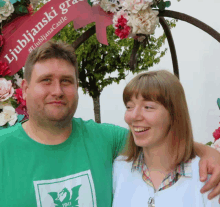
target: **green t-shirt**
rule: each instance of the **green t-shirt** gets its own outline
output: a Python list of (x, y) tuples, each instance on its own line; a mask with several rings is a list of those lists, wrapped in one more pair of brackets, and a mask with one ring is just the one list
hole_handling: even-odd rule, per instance
[(112, 201), (112, 164), (123, 144), (128, 131), (120, 127), (108, 124), (98, 124), (91, 120), (89, 121), (73, 118), (73, 129), (71, 135), (64, 143), (57, 145), (47, 145), (41, 144), (31, 139), (25, 132), (20, 123), (14, 126), (0, 131), (0, 206), (9, 207), (94, 207), (111, 207)]

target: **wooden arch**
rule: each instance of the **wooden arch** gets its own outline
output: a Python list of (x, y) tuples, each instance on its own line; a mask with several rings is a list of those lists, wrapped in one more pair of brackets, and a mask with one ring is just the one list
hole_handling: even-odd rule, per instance
[[(169, 10), (165, 10), (163, 11), (159, 11), (159, 21), (164, 31), (167, 38), (171, 54), (173, 66), (174, 73), (179, 79), (179, 70), (177, 56), (175, 46), (169, 26), (168, 26), (164, 17), (168, 17), (184, 21), (189, 23), (199, 28), (210, 35), (214, 38), (219, 42), (220, 42), (220, 33), (219, 33), (215, 30), (206, 24), (199, 20), (191, 16), (182, 13)], [(76, 49), (85, 41), (96, 32), (95, 30), (95, 26), (93, 26), (79, 37), (73, 44), (73, 47)], [(133, 68), (135, 67), (137, 60), (137, 52), (140, 45), (140, 43), (139, 42), (134, 40), (134, 45), (131, 56), (130, 63), (130, 67)]]

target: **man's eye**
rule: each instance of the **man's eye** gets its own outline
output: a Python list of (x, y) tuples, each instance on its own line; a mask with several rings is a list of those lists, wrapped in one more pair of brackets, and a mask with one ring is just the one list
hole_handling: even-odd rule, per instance
[(41, 81), (48, 82), (50, 81), (50, 79), (46, 79), (48, 78), (44, 79)]
[(67, 79), (63, 79), (62, 82), (69, 83), (67, 82), (71, 82), (71, 81)]
[(145, 106), (145, 109), (151, 109), (153, 107), (147, 106)]

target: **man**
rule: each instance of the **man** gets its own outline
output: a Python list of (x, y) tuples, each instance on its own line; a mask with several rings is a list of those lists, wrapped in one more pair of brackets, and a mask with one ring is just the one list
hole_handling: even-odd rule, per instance
[[(112, 200), (112, 164), (119, 151), (123, 145), (127, 134), (127, 130), (117, 126), (106, 124), (98, 124), (92, 121), (85, 122), (81, 119), (72, 118), (76, 110), (78, 101), (78, 71), (76, 58), (73, 50), (71, 46), (60, 43), (55, 43), (50, 41), (35, 50), (28, 56), (25, 67), (24, 79), (22, 83), (23, 97), (26, 101), (29, 115), (29, 120), (23, 123), (7, 129), (0, 131), (0, 206), (15, 207), (73, 207), (77, 206), (94, 207), (110, 207)], [(206, 177), (207, 171), (214, 174), (209, 183), (204, 190), (209, 190), (218, 184), (211, 196), (214, 196), (220, 193), (219, 185), (218, 183), (220, 179), (219, 166), (212, 162), (206, 165), (207, 159), (204, 159), (201, 169), (202, 173)], [(197, 153), (200, 155), (206, 155), (210, 150), (208, 147), (197, 144)], [(216, 159), (215, 162), (220, 161), (219, 155), (215, 150), (211, 150)]]

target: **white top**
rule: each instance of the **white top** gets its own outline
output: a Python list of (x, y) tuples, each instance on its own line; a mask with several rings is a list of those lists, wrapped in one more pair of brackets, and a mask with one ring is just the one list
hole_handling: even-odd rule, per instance
[(198, 157), (192, 160), (192, 177), (182, 177), (172, 186), (164, 190), (154, 193), (154, 188), (145, 183), (142, 178), (142, 174), (138, 171), (131, 171), (132, 167), (132, 162), (128, 162), (124, 161), (122, 155), (115, 160), (113, 168), (113, 192), (114, 196), (113, 203), (113, 207), (147, 207), (149, 198), (154, 196), (155, 203), (155, 207), (220, 207), (220, 205), (218, 202), (219, 196), (218, 196), (211, 200), (208, 200), (208, 192), (204, 194), (200, 194), (200, 190), (204, 185), (204, 183), (200, 182), (199, 175), (199, 162), (200, 158)]

